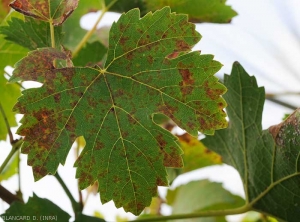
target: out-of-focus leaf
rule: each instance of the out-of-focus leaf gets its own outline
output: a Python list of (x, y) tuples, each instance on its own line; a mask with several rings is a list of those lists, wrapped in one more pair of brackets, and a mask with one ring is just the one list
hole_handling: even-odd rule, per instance
[(267, 216), (257, 212), (251, 211), (252, 212), (248, 212), (244, 218), (243, 218), (241, 222), (277, 222), (277, 220), (273, 218)]
[[(4, 75), (0, 73), (0, 102), (2, 106), (10, 126), (16, 126), (17, 124), (15, 120), (15, 114), (12, 110), (13, 106), (17, 103), (17, 98), (21, 96), (20, 87), (16, 84), (7, 84), (7, 80), (4, 76)], [(5, 123), (4, 118), (0, 111), (0, 140), (5, 140), (8, 133), (8, 130)]]
[(85, 46), (78, 54), (73, 60), (73, 64), (76, 66), (89, 66), (91, 67), (97, 64), (99, 65), (100, 61), (103, 60), (104, 57), (107, 52), (107, 48), (101, 43), (98, 41), (91, 43), (87, 43)]
[(183, 157), (184, 163), (184, 168), (182, 168), (183, 172), (187, 172), (200, 168), (217, 164), (221, 164), (222, 160), (221, 156), (212, 151), (208, 149), (196, 138), (186, 133), (185, 134), (178, 136), (180, 142), (181, 148), (182, 149), (184, 153)]
[(12, 8), (21, 13), (27, 16), (28, 16), (51, 23), (55, 26), (61, 25), (72, 13), (76, 8), (79, 0), (43, 0), (39, 1), (35, 0), (14, 0), (13, 2), (9, 4)]
[(189, 21), (197, 23), (201, 22), (222, 23), (229, 23), (233, 17), (237, 15), (237, 14), (231, 7), (226, 5), (226, 0), (146, 0), (147, 9), (150, 11), (156, 10), (165, 6), (170, 6), (173, 12), (188, 14), (189, 16)]
[[(125, 0), (117, 0), (112, 6), (110, 9), (110, 11), (118, 12), (121, 13), (126, 12), (130, 10), (135, 8), (139, 8), (141, 12), (142, 15), (144, 15), (148, 12), (146, 8), (146, 3), (144, 3), (148, 0), (129, 0), (131, 1)], [(116, 0), (105, 0), (105, 2), (107, 6)], [(161, 9), (160, 8), (156, 8), (159, 9)], [(165, 6), (167, 6), (166, 4)], [(162, 8), (164, 7), (160, 7)]]
[[(13, 18), (7, 22), (9, 26), (0, 26), (0, 34), (5, 35), (5, 39), (13, 42), (14, 43), (29, 49), (30, 50), (34, 50), (38, 48), (47, 47), (51, 47), (51, 39), (49, 25), (47, 22), (41, 21), (30, 17), (26, 17), (25, 20), (17, 18)], [(62, 43), (62, 38), (61, 27), (55, 27), (55, 39), (56, 47), (59, 49)]]
[(160, 210), (162, 202), (161, 198), (157, 197), (153, 197), (151, 202), (150, 206), (146, 207), (143, 213), (146, 214), (154, 215), (158, 215), (160, 214)]
[[(28, 50), (13, 43), (8, 41), (4, 38), (5, 36), (0, 34), (0, 76), (3, 76), (4, 72), (4, 68), (7, 66), (12, 66), (19, 60), (27, 54)], [(17, 17), (18, 18), (24, 18), (22, 14), (15, 12), (11, 12), (5, 19), (2, 23), (0, 27), (8, 24), (6, 23), (13, 18)], [(2, 126), (0, 129), (1, 130)]]
[(95, 217), (102, 219), (104, 218), (104, 215), (98, 211), (95, 211), (94, 214)]
[(8, 0), (0, 0), (0, 25), (1, 23), (7, 15), (9, 12), (10, 10), (9, 3), (12, 1)]
[(98, 217), (94, 217), (85, 215), (80, 213), (81, 214), (78, 214), (75, 221), (73, 222), (105, 222), (105, 220)]
[(16, 154), (6, 166), (2, 173), (0, 175), (0, 182), (4, 180), (8, 180), (10, 178), (14, 175), (18, 173), (18, 154)]
[[(191, 48), (200, 40), (200, 35), (195, 30), (195, 26), (187, 21), (187, 16), (171, 13), (168, 7), (140, 19), (138, 8), (122, 15), (118, 22), (113, 25), (110, 34), (110, 44), (104, 69), (75, 67), (56, 69), (53, 65), (54, 59), (68, 59), (67, 55), (52, 48), (44, 48), (32, 52), (18, 63), (11, 80), (34, 80), (45, 84), (40, 88), (25, 90), (14, 109), (25, 114), (18, 132), (25, 137), (21, 151), (28, 154), (28, 164), (33, 167), (35, 181), (50, 173), (55, 174), (59, 163), (64, 163), (72, 143), (79, 136), (84, 136), (86, 145), (76, 163), (80, 188), (84, 189), (98, 180), (101, 200), (105, 203), (113, 199), (117, 206), (138, 215), (157, 193), (157, 186), (168, 185), (165, 167), (182, 167), (181, 151), (176, 137), (152, 121), (153, 113), (162, 113), (173, 119), (178, 125), (194, 135), (201, 131), (212, 134), (215, 129), (227, 127), (224, 110), (226, 104), (221, 95), (227, 90), (214, 75), (222, 66), (210, 55), (202, 55), (198, 52), (191, 52)], [(175, 51), (182, 55), (171, 59), (167, 57)]]
[[(80, 21), (81, 17), (89, 12), (93, 12), (97, 11), (102, 8), (101, 7), (101, 1), (97, 0), (80, 0), (78, 4), (78, 6), (71, 16), (63, 23), (64, 40), (64, 44), (69, 50), (74, 50), (75, 48), (82, 39), (84, 35), (85, 35), (87, 31), (81, 28), (80, 23)], [(95, 39), (92, 40), (95, 41)]]
[[(221, 183), (211, 182), (207, 180), (201, 180), (197, 181), (192, 181), (187, 184), (179, 186), (174, 190), (169, 189), (166, 199), (168, 204), (172, 207), (172, 214), (179, 214), (197, 212), (209, 210), (213, 210), (226, 209), (236, 208), (241, 206), (246, 202), (240, 197), (232, 194), (228, 191), (223, 188)], [(204, 222), (212, 221), (224, 221), (224, 217), (221, 217), (217, 220), (214, 218), (200, 218), (196, 220), (191, 220), (192, 221), (206, 221)], [(190, 220), (188, 219), (186, 220), (174, 220), (176, 221), (185, 222)]]
[(231, 165), (237, 169), (243, 181), (246, 198), (251, 208), (285, 221), (294, 222), (298, 221), (300, 217), (300, 145), (300, 132), (299, 128), (300, 122), (300, 110), (298, 109), (288, 118), (282, 123), (267, 130), (262, 131), (261, 123), (263, 106), (265, 98), (265, 93), (263, 88), (257, 86), (256, 79), (248, 75), (241, 65), (236, 62), (233, 66), (231, 76), (225, 75), (224, 82), (228, 89), (228, 93), (224, 96), (229, 105), (227, 111), (230, 121), (228, 129), (217, 131), (214, 137), (208, 136), (202, 142), (210, 149), (218, 153), (223, 157), (223, 161)]
[(26, 204), (18, 202), (13, 202), (10, 206), (1, 217), (4, 221), (24, 221), (28, 222), (45, 221), (69, 221), (70, 215), (64, 211), (59, 207), (49, 200), (48, 199), (40, 198), (34, 194), (32, 198), (31, 196)]

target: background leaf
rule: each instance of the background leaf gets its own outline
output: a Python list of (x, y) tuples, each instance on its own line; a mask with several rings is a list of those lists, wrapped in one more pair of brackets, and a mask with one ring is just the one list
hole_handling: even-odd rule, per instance
[[(152, 117), (154, 113), (163, 113), (171, 118), (179, 125), (192, 134), (197, 135), (199, 130), (211, 133), (216, 129), (227, 126), (223, 110), (225, 103), (221, 96), (226, 89), (213, 74), (222, 66), (209, 55), (202, 55), (198, 52), (189, 52), (201, 37), (195, 30), (195, 26), (187, 21), (186, 15), (175, 15), (168, 7), (140, 19), (137, 8), (123, 15), (111, 28), (107, 61), (104, 69), (84, 68), (68, 68), (54, 69), (53, 59), (68, 59), (68, 55), (51, 48), (44, 48), (32, 52), (17, 64), (12, 80), (34, 80), (44, 83), (43, 87), (24, 91), (15, 109), (25, 114), (18, 132), (25, 137), (21, 152), (28, 153), (28, 164), (33, 167), (35, 181), (50, 173), (55, 173), (59, 163), (63, 164), (75, 137), (84, 136), (86, 145), (76, 163), (78, 177), (81, 190), (98, 180), (101, 200), (105, 203), (113, 199), (117, 206), (138, 215), (151, 201), (152, 197), (156, 195), (157, 186), (168, 185), (165, 167), (182, 167), (181, 153), (177, 139), (169, 132), (153, 122)], [(172, 59), (166, 58), (175, 51), (182, 55)], [(42, 136), (35, 136), (35, 132), (43, 132)]]
[[(197, 181), (193, 181), (186, 184), (178, 187), (174, 190), (168, 190), (167, 197), (166, 197), (168, 205), (172, 206), (172, 214), (190, 213), (209, 210), (230, 209), (239, 207), (243, 205), (245, 201), (240, 197), (232, 194), (228, 191), (224, 189), (220, 183), (211, 182), (207, 180), (201, 180)], [(192, 221), (206, 222), (213, 221), (227, 221), (222, 217), (217, 218), (200, 218), (196, 219), (174, 220), (177, 221), (183, 222)]]
[[(5, 39), (24, 47), (30, 50), (34, 50), (38, 48), (47, 47), (51, 47), (51, 39), (49, 25), (47, 22), (42, 21), (38, 20), (28, 17), (25, 18), (25, 20), (13, 17), (10, 21), (7, 22), (9, 26), (0, 26), (0, 33), (5, 35)], [(55, 38), (56, 48), (60, 48), (62, 43), (62, 27), (55, 27)]]
[(262, 131), (261, 122), (263, 105), (265, 96), (264, 89), (258, 87), (254, 77), (250, 77), (238, 63), (234, 63), (231, 76), (225, 75), (224, 83), (228, 88), (228, 92), (224, 97), (228, 103), (227, 112), (230, 120), (230, 124), (228, 129), (217, 131), (214, 137), (208, 137), (202, 141), (206, 146), (221, 155), (224, 161), (233, 166), (239, 171), (243, 182), (247, 200), (253, 209), (273, 216), (286, 221), (298, 221), (300, 214), (300, 191), (299, 187), (300, 181), (300, 155), (299, 144), (300, 146), (299, 127), (300, 113), (297, 109), (286, 121), (279, 125), (271, 128), (275, 141), (268, 130)]
[(233, 17), (238, 14), (229, 6), (225, 5), (226, 0), (172, 0), (146, 0), (147, 9), (150, 11), (156, 10), (165, 6), (169, 6), (174, 12), (188, 14), (189, 16), (189, 21), (197, 23), (203, 22), (220, 23), (229, 23)]
[(72, 12), (76, 9), (79, 0), (44, 0), (40, 1), (32, 0), (14, 0), (10, 5), (12, 8), (21, 13), (27, 16), (28, 16), (51, 23), (55, 26), (57, 26), (63, 23)]
[[(19, 60), (27, 54), (28, 50), (24, 48), (14, 44), (4, 39), (5, 36), (0, 34), (0, 76), (2, 76), (4, 72), (4, 68), (9, 65), (12, 66)], [(2, 23), (0, 27), (1, 27), (8, 24), (6, 23), (11, 19), (16, 17), (19, 18), (25, 18), (23, 16), (16, 12), (11, 12), (13, 13), (9, 13), (9, 14)]]
[[(2, 106), (10, 126), (16, 126), (17, 124), (15, 120), (15, 114), (12, 110), (13, 107), (17, 101), (17, 98), (21, 95), (20, 88), (17, 84), (7, 84), (7, 80), (2, 73), (1, 75), (0, 73), (0, 96), (1, 94), (0, 102)], [(3, 117), (1, 113), (0, 114), (0, 140), (5, 140), (8, 133), (8, 129), (7, 128)]]
[[(57, 221), (69, 221), (70, 217), (70, 215), (68, 214), (52, 202), (46, 199), (40, 198), (34, 194), (33, 193), (33, 197), (29, 197), (28, 203), (24, 204), (23, 204), (19, 202), (15, 202), (7, 209), (5, 213), (1, 215), (3, 220), (6, 221), (16, 221), (19, 219), (15, 220), (9, 219), (9, 217), (22, 217), (26, 216), (28, 217), (24, 219), (28, 222), (34, 222), (38, 220), (43, 220), (39, 217), (42, 216), (46, 216), (55, 217), (57, 218)], [(8, 220), (5, 219), (7, 218)]]
[(77, 66), (89, 66), (91, 67), (97, 64), (102, 66), (104, 65), (100, 63), (101, 59), (102, 61), (107, 52), (107, 48), (100, 42), (98, 41), (96, 41), (92, 43), (88, 43), (80, 50), (78, 55), (72, 60), (74, 65)]
[(184, 167), (182, 168), (183, 172), (187, 172), (204, 167), (222, 163), (222, 159), (221, 156), (210, 150), (205, 147), (197, 138), (193, 137), (186, 133), (185, 134), (178, 136), (181, 147), (184, 153), (183, 157), (184, 163)]
[(64, 34), (64, 46), (71, 50), (74, 50), (75, 48), (81, 40), (86, 33), (87, 31), (81, 28), (80, 23), (80, 21), (81, 17), (89, 12), (93, 12), (98, 11), (101, 7), (101, 2), (98, 0), (80, 0), (78, 4), (78, 6), (71, 16), (64, 22), (62, 26)]
[[(120, 13), (128, 11), (134, 8), (139, 8), (142, 15), (146, 14), (150, 11), (154, 11), (162, 8), (166, 6), (169, 6), (173, 12), (179, 13), (188, 14), (189, 18), (189, 21), (197, 23), (203, 22), (218, 23), (229, 23), (233, 17), (237, 15), (237, 14), (230, 6), (226, 5), (226, 0), (164, 0), (130, 0), (132, 1), (124, 0), (119, 0), (111, 7), (110, 11), (120, 12)], [(106, 0), (106, 6), (114, 0)]]

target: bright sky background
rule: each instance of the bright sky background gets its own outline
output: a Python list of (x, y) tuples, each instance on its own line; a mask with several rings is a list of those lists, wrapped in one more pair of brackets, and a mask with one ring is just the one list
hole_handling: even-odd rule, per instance
[[(265, 86), (267, 93), (299, 92), (300, 78), (300, 15), (299, 11), (300, 5), (299, 0), (253, 0), (249, 1), (237, 0), (227, 0), (229, 4), (240, 14), (233, 19), (231, 24), (224, 25), (208, 24), (197, 24), (197, 29), (203, 37), (199, 44), (194, 48), (202, 51), (202, 54), (214, 54), (216, 59), (224, 65), (218, 75), (222, 77), (224, 73), (230, 73), (233, 61), (239, 61), (251, 75), (255, 75), (260, 86)], [(37, 182), (33, 182), (32, 169), (26, 165), (26, 155), (22, 155), (21, 182), (25, 200), (35, 192), (39, 197), (48, 198), (72, 215), (71, 205), (67, 197), (54, 177), (48, 176)], [(181, 176), (174, 182), (173, 187), (193, 179), (208, 178), (214, 181), (223, 182), (225, 187), (236, 194), (243, 195), (243, 188), (237, 172), (231, 167), (223, 165), (195, 171), (186, 175)], [(122, 209), (115, 210), (112, 202), (101, 206), (99, 195), (91, 196), (83, 212), (91, 216), (96, 210), (105, 215), (105, 220), (114, 221), (116, 214), (124, 215), (130, 218), (134, 218), (133, 214), (125, 214)], [(291, 113), (292, 111), (267, 101), (263, 116), (263, 128), (280, 122), (285, 113)], [(75, 177), (74, 159), (72, 150), (64, 166), (60, 166), (58, 171), (74, 195), (78, 199)], [(91, 28), (99, 13), (92, 13), (82, 19), (81, 24), (86, 28)], [(15, 176), (8, 181), (4, 181), (2, 185), (13, 192), (17, 189), (17, 177)], [(6, 143), (0, 142), (0, 163), (4, 160), (9, 151), (10, 146)], [(108, 25), (118, 18), (117, 14), (113, 13), (106, 16), (100, 26)], [(300, 106), (299, 96), (282, 97), (296, 106)], [(0, 214), (9, 206), (0, 201)], [(240, 220), (236, 217), (229, 217), (229, 222), (236, 222)], [(166, 188), (161, 188), (160, 192), (165, 194)], [(168, 208), (164, 208), (165, 212), (169, 212)], [(18, 114), (18, 119), (22, 118)]]

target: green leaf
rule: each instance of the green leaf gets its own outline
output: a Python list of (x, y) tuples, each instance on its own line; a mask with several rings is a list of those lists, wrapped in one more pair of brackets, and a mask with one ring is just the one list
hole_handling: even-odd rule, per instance
[[(211, 182), (207, 180), (201, 180), (197, 181), (193, 181), (186, 184), (178, 187), (174, 190), (168, 190), (167, 197), (166, 197), (168, 205), (172, 206), (172, 214), (178, 214), (198, 212), (203, 211), (225, 209), (230, 209), (239, 207), (243, 205), (245, 201), (240, 197), (232, 194), (228, 191), (223, 188), (221, 183)], [(216, 221), (216, 218), (200, 218), (195, 221), (206, 221), (204, 222), (212, 221)], [(218, 221), (224, 221), (224, 217), (220, 217)], [(190, 221), (188, 220), (177, 220), (182, 222), (185, 221)]]
[(33, 17), (33, 18), (37, 19), (51, 23), (55, 26), (61, 25), (72, 13), (76, 8), (79, 0), (43, 0), (39, 1), (33, 0), (16, 0), (9, 4), (12, 8), (21, 13), (27, 16)]
[[(3, 74), (0, 74), (0, 96), (1, 94), (0, 102), (2, 106), (10, 127), (16, 126), (17, 124), (15, 120), (15, 114), (12, 110), (13, 107), (16, 103), (19, 96), (21, 95), (20, 88), (17, 84), (7, 84), (7, 81)], [(2, 115), (0, 111), (0, 140), (5, 140), (7, 136), (8, 132), (8, 130), (6, 126), (6, 124)]]
[(88, 216), (81, 213), (79, 214), (78, 214), (75, 221), (73, 222), (105, 222), (105, 220), (97, 217)]
[(0, 182), (6, 180), (10, 179), (13, 176), (18, 173), (18, 160), (19, 162), (18, 154), (16, 154), (6, 166), (3, 171), (0, 175)]
[[(9, 65), (12, 66), (19, 60), (27, 54), (28, 50), (24, 48), (14, 44), (6, 40), (5, 41), (4, 35), (0, 35), (0, 77), (4, 72), (4, 68)], [(4, 26), (2, 25), (7, 25), (7, 22), (11, 19), (15, 17), (19, 17), (20, 14), (16, 12), (11, 12), (5, 19), (2, 23), (0, 27)]]
[[(229, 23), (233, 17), (237, 15), (237, 14), (230, 6), (226, 5), (226, 0), (130, 0), (132, 1), (124, 0), (118, 0), (109, 10), (122, 13), (134, 8), (138, 8), (141, 10), (141, 14), (144, 15), (150, 11), (154, 11), (164, 7), (169, 6), (173, 12), (188, 14), (189, 18), (189, 21), (197, 23), (203, 22), (220, 23)], [(106, 6), (114, 0), (106, 0)]]
[(178, 136), (182, 150), (183, 150), (184, 154), (183, 156), (184, 164), (183, 172), (187, 172), (204, 167), (222, 163), (222, 159), (221, 156), (211, 151), (204, 146), (201, 141), (200, 141), (196, 138), (189, 135), (189, 134), (185, 133), (185, 134)]
[[(25, 137), (22, 151), (28, 154), (28, 164), (33, 167), (35, 181), (50, 173), (54, 174), (59, 164), (64, 162), (72, 144), (77, 137), (84, 136), (86, 145), (76, 163), (78, 177), (81, 190), (98, 180), (101, 200), (105, 203), (113, 199), (117, 207), (123, 207), (127, 211), (138, 214), (148, 205), (156, 194), (157, 185), (161, 186), (168, 185), (165, 167), (182, 167), (181, 151), (176, 137), (152, 121), (153, 113), (163, 113), (171, 118), (181, 127), (196, 136), (199, 130), (211, 133), (216, 129), (226, 127), (224, 108), (225, 102), (221, 96), (226, 89), (214, 75), (222, 66), (210, 55), (202, 55), (198, 52), (190, 52), (192, 47), (199, 41), (200, 36), (195, 30), (195, 26), (187, 21), (187, 16), (171, 13), (168, 7), (140, 19), (138, 8), (121, 16), (118, 22), (113, 25), (110, 34), (110, 42), (105, 69), (83, 68), (76, 67), (57, 69), (53, 67), (53, 59), (68, 59), (68, 55), (51, 48), (40, 49), (32, 52), (17, 64), (12, 80), (35, 80), (45, 84), (40, 88), (25, 90), (14, 109), (25, 114), (18, 132)], [(182, 55), (172, 59), (167, 57), (175, 51)]]
[[(112, 6), (109, 10), (110, 11), (117, 12), (121, 13), (126, 12), (130, 10), (135, 8), (139, 8), (141, 12), (142, 15), (144, 15), (148, 12), (146, 8), (146, 5), (145, 0), (129, 0), (131, 1), (125, 0), (117, 0)], [(106, 6), (111, 4), (111, 3), (116, 0), (105, 0)]]
[[(5, 39), (24, 47), (30, 50), (34, 50), (38, 48), (47, 47), (51, 47), (51, 39), (49, 25), (47, 22), (42, 21), (34, 19), (26, 16), (25, 21), (21, 19), (17, 18), (13, 18), (7, 22), (9, 26), (4, 26), (0, 27), (0, 34), (5, 35)], [(62, 27), (55, 27), (55, 38), (56, 48), (60, 48), (62, 43), (61, 39), (62, 39)]]
[(101, 65), (100, 62), (104, 57), (107, 52), (107, 48), (101, 43), (98, 41), (91, 43), (87, 43), (85, 47), (81, 50), (80, 50), (78, 55), (73, 59), (73, 64), (76, 66), (91, 66), (89, 67), (96, 65), (96, 64)]
[(223, 157), (223, 161), (233, 166), (238, 170), (243, 181), (247, 201), (250, 208), (273, 216), (286, 221), (298, 221), (300, 217), (300, 212), (299, 208), (300, 204), (300, 152), (299, 147), (300, 143), (299, 130), (300, 111), (296, 110), (286, 121), (279, 125), (270, 129), (276, 139), (274, 140), (272, 136), (268, 130), (262, 131), (261, 120), (265, 95), (264, 88), (258, 87), (254, 77), (250, 77), (242, 67), (238, 63), (234, 63), (231, 76), (225, 75), (224, 83), (228, 88), (228, 92), (224, 97), (228, 103), (227, 112), (230, 120), (230, 124), (228, 129), (217, 131), (214, 137), (208, 137), (202, 141), (210, 149), (218, 153)]
[(189, 15), (189, 20), (196, 23), (204, 22), (219, 23), (229, 23), (233, 17), (237, 15), (237, 14), (231, 7), (226, 5), (226, 0), (146, 0), (146, 6), (149, 11), (156, 10), (165, 6), (170, 6), (172, 10), (178, 13), (183, 13)]
[(5, 213), (0, 216), (5, 221), (24, 221), (28, 222), (45, 221), (69, 221), (70, 215), (64, 211), (59, 207), (52, 202), (47, 199), (40, 198), (33, 193), (33, 197), (29, 197), (28, 203), (24, 204), (19, 202), (15, 202), (7, 209)]

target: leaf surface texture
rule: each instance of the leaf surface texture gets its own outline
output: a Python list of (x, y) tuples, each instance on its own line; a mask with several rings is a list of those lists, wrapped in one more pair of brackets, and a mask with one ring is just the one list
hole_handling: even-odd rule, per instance
[(180, 126), (195, 136), (201, 131), (212, 134), (215, 129), (223, 128), (227, 125), (223, 109), (226, 105), (221, 95), (227, 90), (214, 75), (222, 66), (210, 55), (202, 55), (198, 52), (191, 52), (191, 48), (200, 40), (200, 35), (195, 30), (195, 26), (187, 21), (187, 16), (170, 13), (170, 8), (167, 7), (154, 13), (149, 13), (140, 20), (139, 9), (134, 9), (125, 14), (111, 27), (107, 59), (103, 69), (85, 68), (76, 67), (56, 69), (53, 65), (53, 59), (69, 59), (67, 55), (54, 49), (44, 48), (32, 52), (17, 64), (11, 81), (21, 80), (32, 80), (44, 83), (41, 88), (25, 90), (14, 109), (25, 114), (18, 132), (25, 137), (22, 151), (28, 154), (28, 162), (33, 168), (35, 180), (37, 180), (50, 173), (54, 174), (59, 164), (64, 162), (72, 144), (77, 137), (84, 136), (86, 145), (75, 164), (81, 190), (98, 180), (101, 199), (104, 203), (113, 199), (117, 207), (123, 207), (127, 211), (137, 214), (150, 204), (152, 196), (156, 195), (157, 186), (163, 186), (168, 184), (165, 167), (182, 167), (181, 151), (176, 137), (155, 123), (152, 118), (155, 113), (162, 113), (171, 118)]

